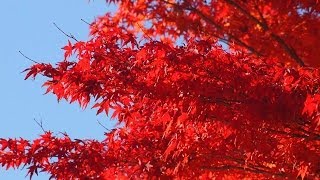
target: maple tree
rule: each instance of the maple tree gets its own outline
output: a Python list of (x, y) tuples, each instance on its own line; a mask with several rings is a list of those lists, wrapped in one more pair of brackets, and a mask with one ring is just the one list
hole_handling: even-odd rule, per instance
[[(41, 171), (48, 172), (52, 178), (63, 179), (77, 178), (110, 179), (154, 179), (163, 178), (194, 179), (237, 179), (241, 178), (254, 179), (286, 179), (299, 178), (320, 179), (320, 69), (318, 68), (320, 55), (320, 2), (315, 0), (266, 1), (258, 0), (134, 0), (107, 0), (107, 3), (116, 3), (118, 8), (115, 14), (105, 14), (90, 24), (90, 38), (86, 41), (69, 42), (64, 48), (64, 59), (55, 65), (40, 63), (36, 63), (26, 70), (26, 79), (39, 74), (47, 78), (44, 85), (47, 89), (46, 93), (53, 93), (60, 99), (78, 103), (85, 108), (89, 102), (94, 102), (98, 113), (108, 114), (112, 110), (111, 117), (119, 122), (119, 126), (105, 133), (106, 137), (104, 141), (72, 139), (66, 134), (59, 136), (47, 131), (37, 139), (31, 141), (23, 139), (0, 139), (0, 163), (7, 168), (15, 168), (21, 165), (27, 166), (30, 177)], [(227, 51), (220, 46), (221, 42), (228, 44)]]

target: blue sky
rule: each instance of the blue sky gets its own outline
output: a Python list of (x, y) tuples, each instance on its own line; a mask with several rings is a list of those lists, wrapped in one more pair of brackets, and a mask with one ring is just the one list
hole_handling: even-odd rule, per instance
[[(104, 0), (99, 0), (88, 2), (88, 0), (57, 0), (53, 1), (33, 0), (24, 1), (18, 0), (1, 1), (0, 12), (1, 23), (0, 34), (1, 43), (0, 46), (0, 59), (1, 63), (0, 70), (0, 97), (1, 101), (0, 108), (0, 138), (15, 137), (21, 137), (29, 139), (34, 139), (42, 132), (41, 128), (35, 123), (33, 119), (42, 120), (45, 129), (50, 130), (56, 133), (61, 132), (66, 132), (73, 138), (87, 138), (104, 139), (104, 129), (96, 122), (98, 120), (108, 127), (112, 127), (112, 123), (106, 116), (96, 116), (95, 110), (88, 109), (82, 110), (78, 104), (70, 104), (63, 101), (58, 103), (54, 95), (42, 95), (45, 91), (41, 86), (43, 82), (41, 78), (34, 80), (23, 81), (25, 75), (19, 72), (33, 64), (18, 53), (19, 49), (29, 57), (40, 62), (50, 62), (55, 63), (63, 58), (63, 52), (61, 49), (67, 42), (67, 38), (53, 26), (53, 21), (66, 32), (71, 33), (79, 39), (84, 40), (88, 38), (88, 26), (81, 21), (81, 17), (87, 21), (91, 21), (96, 17), (114, 9), (107, 6)], [(26, 179), (26, 170), (5, 171), (0, 168), (0, 179), (13, 180)], [(41, 174), (39, 176), (32, 178), (37, 180), (48, 179), (49, 175)]]

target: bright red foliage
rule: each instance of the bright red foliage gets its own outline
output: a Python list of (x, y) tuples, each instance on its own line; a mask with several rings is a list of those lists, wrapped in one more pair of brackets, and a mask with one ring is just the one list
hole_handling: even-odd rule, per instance
[[(123, 125), (106, 134), (106, 139), (101, 142), (93, 140), (71, 140), (66, 134), (59, 138), (48, 132), (32, 142), (21, 139), (0, 139), (0, 163), (7, 168), (24, 165), (28, 167), (30, 176), (41, 171), (49, 172), (56, 179), (92, 178), (97, 179), (156, 179), (160, 178), (205, 179), (290, 179), (298, 177), (312, 179), (320, 178), (320, 70), (307, 65), (319, 65), (320, 13), (320, 2), (296, 0), (286, 1), (235, 0), (213, 1), (187, 0), (183, 1), (147, 0), (128, 1), (130, 0), (116, 1), (120, 7), (114, 16), (107, 14), (99, 18), (90, 26), (91, 37), (88, 41), (71, 43), (64, 47), (65, 59), (54, 66), (47, 64), (36, 64), (27, 69), (26, 78), (41, 74), (49, 79), (43, 85), (58, 98), (72, 102), (77, 101), (82, 107), (86, 107), (90, 101), (94, 101), (98, 113), (108, 113), (110, 109), (114, 110), (111, 117), (116, 119)], [(229, 44), (229, 52), (225, 52), (219, 45), (219, 41), (224, 41)], [(174, 45), (179, 37), (184, 39), (184, 46)], [(70, 60), (72, 54), (76, 55), (77, 61)]]

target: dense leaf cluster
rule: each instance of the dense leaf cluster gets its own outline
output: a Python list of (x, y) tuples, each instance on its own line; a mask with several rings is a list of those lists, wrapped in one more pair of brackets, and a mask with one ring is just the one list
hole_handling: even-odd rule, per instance
[[(89, 41), (70, 42), (63, 48), (65, 52), (64, 59), (55, 65), (38, 63), (27, 69), (26, 79), (40, 74), (48, 79), (44, 84), (48, 93), (54, 93), (59, 100), (64, 99), (70, 102), (78, 102), (83, 108), (93, 101), (98, 112), (107, 114), (113, 109), (111, 117), (119, 121), (120, 126), (105, 134), (104, 141), (71, 139), (66, 134), (54, 136), (51, 132), (46, 132), (37, 139), (30, 141), (22, 139), (0, 139), (0, 163), (7, 168), (23, 165), (28, 167), (30, 176), (41, 171), (49, 172), (56, 179), (92, 178), (97, 179), (146, 179), (153, 178), (212, 179), (216, 178), (235, 179), (243, 178), (254, 179), (265, 179), (320, 178), (320, 115), (318, 106), (320, 101), (320, 70), (305, 65), (320, 63), (315, 59), (320, 57), (316, 49), (319, 35), (319, 3), (311, 1), (307, 3), (303, 1), (249, 1), (245, 4), (241, 1), (168, 1), (162, 0), (134, 1), (124, 0), (118, 1), (119, 11), (113, 16), (107, 14), (102, 16), (90, 25), (91, 35)], [(218, 44), (222, 41), (228, 42), (229, 46), (228, 53)], [(185, 44), (181, 46), (176, 45), (178, 38), (182, 38)]]

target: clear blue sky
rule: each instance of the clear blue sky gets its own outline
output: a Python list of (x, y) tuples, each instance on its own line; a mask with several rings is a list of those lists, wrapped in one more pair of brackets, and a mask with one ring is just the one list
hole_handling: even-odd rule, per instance
[[(96, 0), (89, 3), (88, 0), (56, 0), (52, 1), (34, 0), (9, 0), (7, 1), (2, 1), (0, 7), (1, 26), (0, 31), (0, 59), (1, 63), (0, 68), (0, 97), (1, 101), (0, 108), (0, 138), (15, 137), (21, 137), (29, 139), (34, 139), (42, 132), (40, 128), (33, 120), (34, 118), (38, 120), (42, 119), (45, 129), (50, 130), (56, 133), (61, 132), (66, 132), (73, 138), (90, 138), (103, 139), (104, 129), (97, 123), (97, 119), (107, 126), (111, 127), (112, 123), (104, 116), (96, 116), (95, 110), (88, 109), (84, 110), (80, 109), (78, 104), (69, 104), (65, 102), (58, 103), (54, 95), (42, 95), (45, 91), (41, 86), (44, 80), (40, 78), (34, 81), (30, 80), (24, 81), (24, 74), (19, 73), (32, 64), (31, 62), (21, 56), (18, 52), (20, 50), (29, 57), (42, 62), (50, 62), (54, 63), (63, 58), (63, 52), (60, 48), (64, 46), (67, 42), (67, 38), (53, 26), (53, 21), (65, 31), (71, 33), (79, 39), (84, 40), (88, 38), (88, 26), (80, 20), (82, 18), (88, 21), (92, 21), (95, 17), (113, 9), (107, 6), (104, 0)], [(26, 179), (26, 170), (5, 171), (0, 167), (0, 179), (15, 180)], [(37, 177), (32, 178), (37, 180), (48, 179), (49, 175), (41, 174)]]

